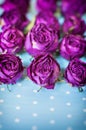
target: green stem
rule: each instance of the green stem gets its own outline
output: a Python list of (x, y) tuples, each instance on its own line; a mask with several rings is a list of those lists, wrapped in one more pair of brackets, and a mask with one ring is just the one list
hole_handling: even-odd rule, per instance
[(7, 86), (7, 88), (9, 92), (11, 92), (11, 88), (10, 90), (8, 83)]
[(38, 92), (43, 88), (41, 87), (36, 91)]
[(78, 88), (79, 92), (83, 92), (83, 88), (81, 87)]

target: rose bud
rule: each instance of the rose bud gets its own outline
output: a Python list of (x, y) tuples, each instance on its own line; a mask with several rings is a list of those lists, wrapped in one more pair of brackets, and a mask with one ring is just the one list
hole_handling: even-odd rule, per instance
[(5, 0), (5, 1), (2, 6), (2, 7), (6, 12), (7, 9), (11, 10), (13, 6), (13, 5), (17, 7), (17, 9), (18, 7), (22, 14), (25, 14), (27, 11), (29, 6), (30, 0)]
[(67, 17), (66, 18), (63, 24), (63, 32), (66, 33), (70, 33), (74, 34), (83, 35), (84, 31), (85, 33), (86, 27), (85, 22), (79, 17), (72, 15)]
[(25, 41), (23, 33), (19, 30), (14, 27), (10, 26), (8, 27), (3, 28), (3, 32), (1, 33), (0, 40), (0, 53), (5, 53), (3, 52), (8, 53), (12, 53), (16, 54), (18, 52), (22, 50), (24, 43), (24, 39)]
[(4, 54), (0, 55), (0, 82), (6, 84), (12, 84), (16, 83), (16, 81), (22, 77), (22, 73), (24, 68), (23, 69), (22, 63), (20, 58), (12, 54)]
[[(20, 10), (22, 14), (28, 13), (27, 12), (30, 4), (30, 0), (12, 0), (12, 3), (14, 3)], [(11, 0), (10, 0), (10, 1), (11, 1)]]
[(72, 14), (77, 15), (81, 15), (85, 13), (86, 11), (86, 0), (70, 0), (72, 1), (68, 0), (62, 0), (61, 8), (62, 12), (65, 16), (74, 15)]
[(67, 68), (66, 68), (64, 76), (66, 80), (74, 86), (78, 87), (83, 86), (86, 84), (86, 63), (84, 63), (84, 62), (79, 60), (78, 58), (75, 58), (71, 61), (70, 62)]
[(65, 36), (64, 37), (61, 42), (60, 47), (60, 53), (65, 59), (70, 60), (74, 58), (75, 57), (80, 57), (84, 55), (86, 51), (86, 41), (83, 39), (84, 38), (78, 35), (74, 35), (70, 34)]
[(55, 52), (58, 46), (58, 41), (57, 30), (55, 33), (55, 29), (51, 28), (46, 25), (42, 23), (38, 24), (35, 24), (31, 31), (29, 32), (26, 38), (25, 47), (26, 51), (30, 54), (34, 56), (37, 56), (41, 54), (46, 53), (46, 52), (51, 53)]
[(2, 17), (3, 20), (5, 25), (10, 25), (14, 26), (19, 29), (22, 30), (29, 24), (29, 20), (24, 16), (26, 15), (21, 14), (21, 12), (16, 8), (11, 10), (10, 10), (3, 13), (1, 17)]
[(16, 8), (16, 5), (10, 2), (6, 1), (0, 6), (3, 8), (4, 12), (9, 11)]
[(60, 25), (57, 18), (54, 16), (52, 12), (48, 12), (44, 11), (42, 12), (41, 12), (37, 14), (35, 24), (43, 23), (54, 29), (54, 27), (56, 31), (57, 29), (58, 35), (61, 35), (58, 33), (60, 33), (59, 29), (60, 31)]
[(46, 88), (49, 89), (54, 89), (55, 82), (57, 81), (60, 74), (60, 67), (59, 65), (50, 54), (44, 54), (46, 55), (41, 55), (37, 57), (36, 56), (36, 60), (35, 58), (27, 69), (27, 74), (30, 79), (37, 84), (41, 85), (41, 86)]
[(50, 27), (54, 27), (55, 25), (55, 28), (59, 29), (60, 27), (60, 25), (57, 18), (54, 16), (52, 12), (48, 12), (44, 11), (43, 12), (39, 12), (36, 17), (36, 23), (35, 21), (36, 24), (40, 23), (44, 23), (45, 24), (50, 25)]
[(45, 11), (43, 10), (48, 11), (55, 12), (57, 8), (57, 4), (56, 6), (57, 0), (48, 0), (50, 1), (46, 0), (37, 0), (37, 9), (40, 11)]

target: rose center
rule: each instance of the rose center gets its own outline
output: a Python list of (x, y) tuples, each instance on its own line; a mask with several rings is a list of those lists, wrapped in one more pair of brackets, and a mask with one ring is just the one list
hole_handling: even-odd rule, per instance
[(15, 35), (11, 33), (8, 35), (8, 40), (11, 40), (15, 38)]
[(76, 64), (74, 65), (73, 65), (72, 69), (72, 73), (73, 73), (79, 78), (81, 78), (84, 73), (83, 67)]

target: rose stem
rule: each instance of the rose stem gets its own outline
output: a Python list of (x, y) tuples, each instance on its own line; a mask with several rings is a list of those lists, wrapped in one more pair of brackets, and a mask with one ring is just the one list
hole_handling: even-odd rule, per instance
[(7, 86), (7, 88), (9, 92), (11, 92), (11, 88), (10, 90), (8, 83)]
[(81, 87), (78, 88), (79, 92), (83, 92), (83, 88)]
[(41, 87), (36, 91), (38, 92), (43, 88)]

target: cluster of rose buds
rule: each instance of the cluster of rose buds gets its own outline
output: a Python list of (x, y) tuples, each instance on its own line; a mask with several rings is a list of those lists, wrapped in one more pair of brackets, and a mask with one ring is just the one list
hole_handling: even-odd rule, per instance
[(28, 25), (29, 21), (26, 17), (26, 14), (28, 10), (30, 1), (28, 0), (16, 1), (18, 0), (5, 0), (3, 4), (1, 6), (3, 9), (3, 13), (1, 17), (0, 18), (3, 22), (2, 31), (0, 34), (0, 83), (9, 84), (13, 84), (22, 77), (24, 68), (22, 64), (21, 59), (17, 56), (15, 54), (21, 51), (24, 45), (25, 39), (25, 37), (23, 33), (24, 28)]
[[(84, 38), (84, 34), (86, 30), (86, 26), (85, 22), (82, 18), (82, 17), (86, 11), (86, 0), (60, 0), (62, 1), (56, 0), (36, 0), (36, 3), (35, 8), (38, 13), (36, 14), (34, 23), (32, 28), (28, 31), (26, 35), (24, 34), (25, 28), (29, 26), (30, 22), (26, 16), (26, 13), (29, 13), (30, 4), (31, 0), (23, 0), (19, 1), (15, 0), (5, 0), (3, 4), (0, 6), (2, 7), (4, 11), (0, 19), (3, 21), (2, 31), (0, 34), (0, 83), (8, 84), (12, 84), (16, 83), (16, 81), (22, 77), (23, 72), (24, 68), (22, 64), (21, 59), (15, 55), (21, 51), (22, 51), (23, 47), (34, 59), (31, 63), (26, 69), (27, 69), (27, 76), (34, 82), (42, 87), (49, 89), (54, 89), (55, 84), (59, 79), (61, 72), (61, 68), (58, 62), (55, 60), (54, 55), (57, 51), (58, 49), (60, 56), (61, 56), (67, 60), (69, 60), (69, 63), (67, 67), (64, 71), (63, 75), (67, 82), (71, 83), (73, 87), (74, 86), (80, 88), (86, 84), (86, 63), (80, 60), (79, 58), (85, 55), (86, 51), (86, 39)], [(59, 14), (60, 16), (64, 18), (64, 22), (61, 26), (59, 20), (55, 15), (55, 14)]]
[(64, 76), (67, 81), (73, 85), (71, 86), (75, 86), (79, 88), (82, 86), (84, 86), (86, 83), (86, 63), (82, 62), (79, 58), (85, 55), (86, 51), (86, 41), (84, 37), (84, 34), (86, 30), (86, 26), (85, 22), (82, 18), (83, 14), (86, 13), (86, 1), (84, 0), (72, 0), (70, 1), (66, 0), (62, 0), (61, 6), (61, 10), (63, 15), (65, 19), (64, 22), (62, 26), (62, 31), (64, 36), (63, 36), (61, 41), (60, 44), (60, 52), (61, 56), (70, 61), (68, 66), (65, 70)]
[(86, 13), (86, 0), (60, 0), (62, 1), (61, 8), (62, 12), (65, 16), (76, 15), (84, 15), (82, 14)]

